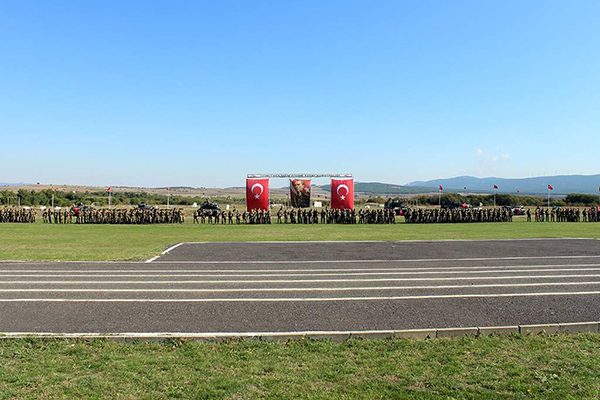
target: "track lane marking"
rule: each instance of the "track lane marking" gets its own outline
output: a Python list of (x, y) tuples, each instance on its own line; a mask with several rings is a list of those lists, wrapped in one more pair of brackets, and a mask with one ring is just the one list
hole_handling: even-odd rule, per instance
[(278, 261), (274, 260), (233, 260), (229, 261), (221, 260), (216, 260), (212, 261), (206, 260), (176, 261), (172, 261), (164, 260), (152, 263), (156, 265), (161, 264), (179, 264), (183, 263), (194, 264), (282, 264), (333, 263), (393, 263), (416, 262), (439, 262), (468, 261), (483, 261), (506, 260), (550, 259), (573, 259), (600, 258), (600, 255), (582, 255), (580, 256), (545, 256), (499, 257), (473, 258), (452, 258), (430, 259), (416, 259), (412, 260), (406, 259), (384, 259), (374, 260), (370, 259), (358, 260), (282, 260)]
[(322, 291), (377, 291), (400, 290), (420, 290), (482, 288), (521, 287), (572, 286), (587, 286), (600, 285), (600, 281), (593, 281), (589, 282), (550, 282), (534, 283), (512, 284), (492, 284), (470, 285), (408, 286), (368, 287), (300, 288), (249, 288), (227, 289), (152, 289), (148, 288), (140, 289), (47, 289), (33, 289), (29, 288), (23, 289), (0, 289), (0, 293), (21, 293), (50, 292), (54, 293), (69, 292), (114, 293), (126, 292), (139, 293), (209, 293), (220, 292), (226, 293), (245, 292), (299, 292)]
[(173, 250), (186, 243), (179, 243), (177, 244), (172, 246), (167, 249), (160, 254), (163, 255), (167, 254)]
[(175, 280), (167, 281), (163, 280), (141, 281), (137, 280), (129, 281), (78, 281), (74, 280), (66, 281), (37, 281), (33, 280), (27, 281), (0, 281), (0, 285), (25, 284), (129, 284), (246, 284), (250, 283), (255, 284), (286, 283), (326, 283), (349, 282), (385, 282), (418, 281), (445, 281), (468, 280), (495, 280), (530, 279), (550, 279), (594, 277), (600, 277), (600, 274), (576, 274), (574, 275), (527, 275), (480, 277), (454, 277), (432, 278), (379, 278), (357, 279), (305, 279), (283, 280)]
[[(264, 274), (198, 274), (194, 273), (182, 274), (174, 274), (170, 273), (158, 274), (137, 274), (133, 273), (127, 274), (87, 274), (85, 273), (75, 274), (0, 274), (0, 277), (31, 277), (36, 278), (59, 277), (79, 278), (80, 277), (92, 278), (97, 277), (101, 278), (112, 277), (214, 277), (218, 278), (225, 277), (267, 277), (322, 276), (346, 276), (413, 275), (434, 275), (457, 274), (478, 274), (501, 273), (526, 272), (556, 272), (579, 271), (600, 271), (600, 268), (555, 268), (530, 270), (524, 269), (495, 269), (471, 271), (467, 270), (451, 271), (433, 271), (415, 272), (411, 271), (391, 272), (360, 272), (338, 273), (310, 273)], [(273, 280), (265, 280), (265, 282), (269, 282)], [(227, 282), (227, 280), (218, 280), (220, 281)]]
[(580, 292), (553, 292), (531, 293), (512, 293), (488, 294), (435, 295), (399, 296), (375, 297), (347, 297), (325, 298), (236, 298), (202, 299), (195, 298), (189, 299), (142, 299), (138, 298), (122, 299), (58, 299), (46, 298), (34, 299), (30, 298), (12, 299), (0, 299), (0, 303), (31, 302), (74, 303), (181, 303), (206, 303), (229, 302), (246, 302), (250, 303), (261, 302), (322, 302), (345, 301), (381, 301), (439, 299), (454, 299), (487, 298), (522, 297), (580, 296), (593, 295), (600, 295), (600, 291), (582, 291)]
[(406, 268), (402, 267), (380, 268), (324, 268), (302, 269), (194, 269), (114, 269), (92, 270), (87, 269), (75, 270), (55, 270), (49, 269), (27, 270), (23, 269), (7, 270), (0, 269), (0, 273), (20, 273), (24, 274), (45, 273), (96, 273), (100, 274), (107, 273), (169, 273), (205, 273), (209, 274), (218, 273), (240, 273), (242, 276), (245, 273), (263, 273), (267, 276), (271, 273), (281, 273), (290, 272), (294, 273), (305, 272), (356, 272), (365, 271), (369, 272), (384, 271), (424, 271), (437, 270), (441, 271), (452, 270), (459, 270), (494, 269), (501, 270), (511, 268), (530, 269), (535, 270), (539, 268), (574, 267), (600, 267), (600, 264), (538, 264), (536, 265), (518, 265), (464, 266), (447, 266)]

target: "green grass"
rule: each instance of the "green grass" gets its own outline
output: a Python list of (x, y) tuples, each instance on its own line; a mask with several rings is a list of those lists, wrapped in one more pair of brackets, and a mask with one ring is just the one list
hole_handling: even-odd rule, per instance
[(530, 223), (521, 220), (511, 223), (403, 225), (313, 225), (227, 226), (195, 225), (188, 222), (182, 225), (154, 225), (138, 226), (116, 225), (46, 225), (41, 223), (31, 224), (0, 224), (0, 259), (39, 260), (144, 260), (158, 254), (170, 245), (187, 241), (259, 241), (310, 240), (413, 240), (436, 239), (500, 239), (546, 237), (573, 237), (600, 238), (600, 223)]
[(284, 343), (249, 341), (236, 341), (218, 344), (187, 342), (171, 342), (163, 344), (133, 343), (126, 344), (102, 341), (42, 340), (5, 340), (0, 342), (0, 399), (333, 399), (560, 399), (597, 399), (600, 395), (600, 334), (582, 334), (575, 336), (518, 336), (487, 338), (437, 339), (425, 341), (395, 340), (354, 340), (342, 343), (306, 340)]

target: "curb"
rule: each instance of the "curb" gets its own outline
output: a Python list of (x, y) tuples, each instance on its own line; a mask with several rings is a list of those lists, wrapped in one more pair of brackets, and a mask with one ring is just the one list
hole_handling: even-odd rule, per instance
[(517, 334), (527, 335), (556, 334), (600, 333), (600, 322), (582, 322), (580, 323), (537, 324), (529, 325), (482, 327), (468, 327), (429, 329), (395, 330), (339, 331), (270, 332), (216, 333), (47, 333), (25, 332), (0, 333), (0, 339), (36, 338), (43, 339), (70, 339), (89, 340), (100, 339), (127, 342), (139, 341), (152, 342), (162, 342), (170, 340), (192, 340), (202, 342), (222, 342), (230, 340), (255, 340), (279, 342), (308, 339), (315, 340), (322, 340), (345, 341), (351, 339), (363, 339), (378, 340), (391, 338), (421, 340), (437, 338), (482, 337)]

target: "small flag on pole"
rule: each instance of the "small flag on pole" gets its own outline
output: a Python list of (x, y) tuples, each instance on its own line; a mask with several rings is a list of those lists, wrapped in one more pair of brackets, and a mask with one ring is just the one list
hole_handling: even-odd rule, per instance
[(553, 186), (549, 184), (548, 185), (548, 190), (553, 190)]
[(494, 185), (494, 189), (497, 190), (498, 188), (498, 186), (496, 185)]
[(442, 185), (439, 185), (439, 191), (443, 191), (444, 189)]
[(105, 189), (109, 192), (111, 191), (111, 187), (107, 187), (109, 188)]

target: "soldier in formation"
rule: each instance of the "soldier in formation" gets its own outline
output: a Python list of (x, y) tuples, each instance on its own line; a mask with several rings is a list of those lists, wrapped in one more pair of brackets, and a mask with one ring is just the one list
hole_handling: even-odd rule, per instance
[(513, 214), (512, 210), (506, 208), (484, 209), (468, 209), (408, 209), (404, 214), (406, 223), (415, 223), (419, 224), (430, 223), (466, 223), (489, 222), (512, 222)]
[(75, 210), (45, 210), (43, 214), (43, 223), (68, 224), (74, 222), (78, 224), (147, 224), (184, 223), (184, 214), (182, 209), (103, 209), (93, 210), (89, 209), (76, 211)]
[[(600, 208), (594, 206), (587, 209), (581, 210), (577, 208), (543, 208), (537, 207), (534, 213), (534, 221), (537, 222), (600, 222)], [(531, 221), (530, 216), (527, 221)]]
[(0, 209), (0, 223), (34, 223), (36, 218), (34, 209), (29, 209), (21, 208), (23, 209), (9, 208)]

